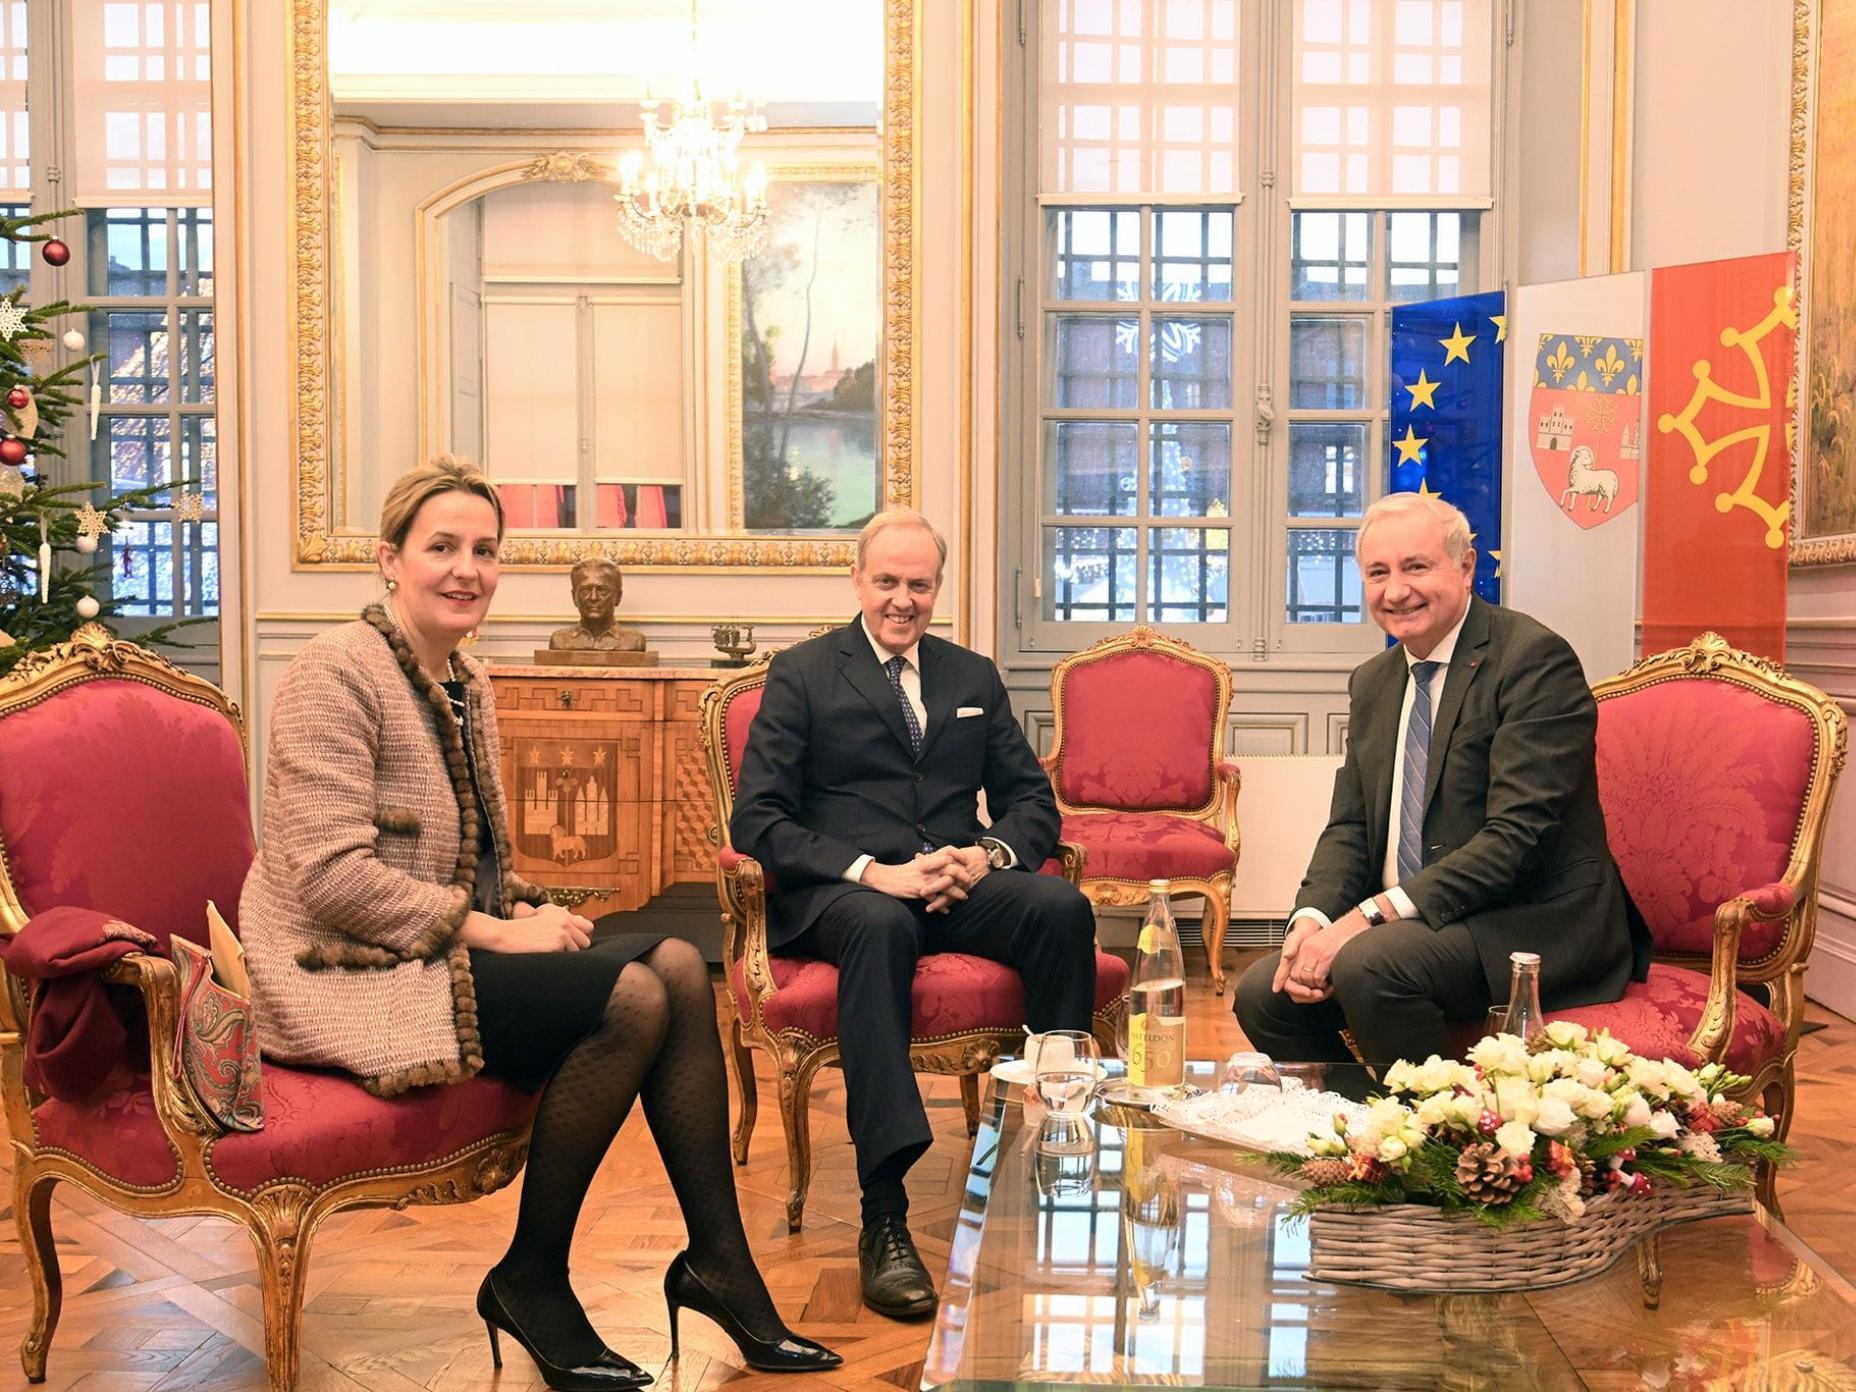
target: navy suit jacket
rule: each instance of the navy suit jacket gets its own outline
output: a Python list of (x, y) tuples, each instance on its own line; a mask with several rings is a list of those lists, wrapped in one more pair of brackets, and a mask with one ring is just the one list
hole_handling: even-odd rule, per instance
[[(858, 888), (841, 876), (861, 854), (889, 864), (908, 862), (927, 842), (937, 847), (971, 845), (984, 833), (1011, 846), (1023, 870), (1037, 872), (1056, 846), (1060, 821), (1049, 779), (1012, 713), (1003, 683), (993, 662), (958, 645), (925, 634), (918, 649), (927, 726), (920, 757), (913, 754), (897, 693), (877, 659), (859, 619), (844, 627), (800, 643), (773, 656), (760, 707), (750, 729), (730, 830), (732, 848), (758, 860), (774, 882), (769, 897), (769, 943), (777, 947), (804, 932), (832, 901)], [(979, 821), (977, 794), (984, 789), (992, 825)]]
[[(1597, 708), (1571, 646), (1538, 621), (1473, 596), (1437, 702), (1425, 781), (1421, 868), (1400, 884), (1433, 930), (1461, 921), (1469, 927), (1494, 999), (1507, 999), (1512, 950), (1539, 952), (1543, 1003), (1550, 1009), (1617, 1000), (1630, 979), (1647, 975), (1651, 941), (1609, 851), (1594, 762)], [(1338, 918), (1381, 885), (1389, 837), (1397, 835), (1389, 803), (1408, 664), (1402, 646), (1395, 645), (1358, 667), (1349, 681), (1349, 748), (1336, 780), (1331, 814), (1295, 903)]]

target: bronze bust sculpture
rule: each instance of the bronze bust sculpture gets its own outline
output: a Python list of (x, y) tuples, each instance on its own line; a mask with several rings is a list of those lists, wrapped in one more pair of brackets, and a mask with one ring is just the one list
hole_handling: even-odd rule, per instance
[(557, 629), (550, 636), (549, 649), (555, 651), (617, 652), (642, 652), (645, 647), (644, 634), (616, 624), (616, 611), (622, 598), (623, 586), (621, 571), (617, 563), (602, 557), (583, 559), (575, 564), (570, 575), (574, 603), (580, 617), (579, 623)]

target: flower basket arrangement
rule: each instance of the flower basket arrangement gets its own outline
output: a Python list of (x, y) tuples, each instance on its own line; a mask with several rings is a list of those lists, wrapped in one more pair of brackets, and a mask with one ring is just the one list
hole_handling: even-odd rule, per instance
[(1773, 1138), (1774, 1124), (1758, 1107), (1726, 1096), (1747, 1081), (1715, 1063), (1698, 1070), (1638, 1056), (1604, 1030), (1594, 1034), (1571, 1022), (1554, 1022), (1528, 1040), (1505, 1034), (1482, 1039), (1461, 1063), (1432, 1056), (1420, 1065), (1401, 1061), (1385, 1072), (1385, 1096), (1373, 1098), (1363, 1123), (1337, 1113), (1331, 1130), (1309, 1137), (1308, 1154), (1276, 1153), (1271, 1162), (1306, 1185), (1294, 1209), (1311, 1220), (1311, 1278), (1412, 1290), (1533, 1290), (1604, 1271), (1639, 1238), (1665, 1225), (1751, 1209), (1755, 1165), (1785, 1163), (1792, 1153)]

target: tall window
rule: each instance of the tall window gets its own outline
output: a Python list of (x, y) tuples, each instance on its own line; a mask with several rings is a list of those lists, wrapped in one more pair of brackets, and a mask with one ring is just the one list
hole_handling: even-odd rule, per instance
[(89, 353), (107, 355), (95, 368), (97, 413), (94, 431), (82, 410), (73, 414), (68, 452), (74, 460), (84, 457), (75, 442), (88, 437), (91, 475), (117, 489), (168, 486), (158, 506), (136, 512), (109, 539), (110, 582), (121, 613), (155, 619), (217, 615), (219, 604), (213, 276), (210, 7), (191, 0), (72, 0), (69, 75), (76, 118), (69, 153), (71, 200), (84, 210), (81, 249), (69, 271), (81, 275)]
[(1385, 358), (1394, 304), (1481, 289), (1490, 270), (1479, 253), (1492, 194), (1491, 138), (1496, 62), (1491, 0), (1040, 0), (1028, 7), (1023, 95), (1007, 94), (1022, 124), (1021, 233), (1007, 227), (1006, 260), (1020, 279), (1009, 313), (1005, 408), (1019, 435), (1028, 509), (1014, 613), (1026, 648), (1068, 648), (1130, 621), (1195, 626), (1195, 640), (1226, 651), (1351, 650), (1371, 645), (1351, 550), (1361, 512), (1382, 487), (1389, 402)]

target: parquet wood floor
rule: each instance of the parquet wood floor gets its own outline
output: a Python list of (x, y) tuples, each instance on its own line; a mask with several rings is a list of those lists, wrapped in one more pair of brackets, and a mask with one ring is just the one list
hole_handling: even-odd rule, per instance
[[(682, 1240), (682, 1223), (640, 1114), (628, 1121), (589, 1198), (575, 1252), (576, 1288), (610, 1344), (655, 1372), (663, 1389), (826, 1387), (881, 1392), (917, 1386), (926, 1325), (895, 1323), (862, 1309), (856, 1276), (857, 1196), (839, 1075), (824, 1073), (814, 1095), (815, 1174), (804, 1232), (788, 1236), (783, 1217), (785, 1170), (771, 1075), (762, 1071), (762, 1113), (747, 1166), (736, 1172), (749, 1230), (776, 1298), (793, 1325), (841, 1350), (847, 1363), (832, 1375), (803, 1380), (758, 1376), (739, 1368), (732, 1344), (704, 1318), (685, 1315), (683, 1357), (671, 1366), (660, 1275)], [(67, 1292), (45, 1388), (225, 1391), (265, 1386), (253, 1249), (242, 1232), (216, 1220), (138, 1221), (122, 1217), (64, 1186), (53, 1208)], [(517, 1392), (542, 1386), (526, 1356), (505, 1340), (506, 1365), (498, 1378), (472, 1304), (477, 1285), (513, 1224), (515, 1188), (470, 1206), (340, 1215), (323, 1226), (310, 1253), (301, 1386), (308, 1392), (488, 1388)], [(1801, 1045), (1799, 1116), (1791, 1137), (1805, 1158), (1781, 1183), (1787, 1220), (1831, 1265), (1856, 1280), (1856, 1170), (1846, 1158), (1856, 1138), (1847, 1099), (1856, 1094), (1856, 1024), (1813, 1008), (1830, 1026)], [(969, 1153), (955, 1083), (923, 1079), (937, 1142), (910, 1176), (913, 1228), (931, 1271), (943, 1271)], [(0, 1212), (0, 1387), (25, 1387), (15, 1356), (30, 1302), (10, 1207)], [(1215, 1056), (1243, 1045), (1226, 1000), (1211, 995), (1201, 969), (1188, 1004), (1192, 1053)]]

